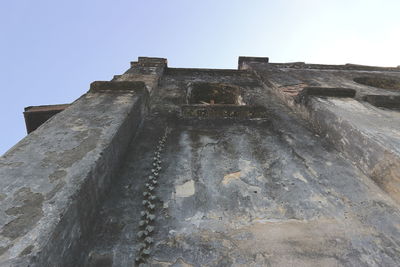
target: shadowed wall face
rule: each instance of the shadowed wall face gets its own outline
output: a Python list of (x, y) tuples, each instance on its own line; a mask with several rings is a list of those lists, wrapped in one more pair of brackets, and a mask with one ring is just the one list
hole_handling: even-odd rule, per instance
[(239, 105), (241, 101), (242, 97), (239, 92), (239, 88), (231, 86), (225, 84), (209, 83), (194, 83), (189, 86), (188, 93), (188, 104), (226, 104)]

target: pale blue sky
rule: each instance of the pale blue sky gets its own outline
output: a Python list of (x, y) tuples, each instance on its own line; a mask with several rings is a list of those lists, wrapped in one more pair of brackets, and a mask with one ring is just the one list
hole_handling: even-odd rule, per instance
[(25, 127), (22, 113), (24, 106), (65, 103), (71, 102), (87, 91), (90, 83), (95, 80), (110, 80), (114, 74), (122, 74), (129, 66), (129, 62), (140, 56), (166, 57), (170, 67), (236, 68), (238, 55), (268, 56), (272, 62), (304, 61), (310, 63), (331, 63), (335, 64), (350, 63), (386, 66), (400, 66), (400, 0), (335, 0), (285, 0), (267, 1), (204, 0), (198, 1), (180, 0), (70, 0), (66, 1), (48, 0), (2, 0), (0, 4), (0, 76), (1, 80), (0, 93), (0, 155), (25, 136)]

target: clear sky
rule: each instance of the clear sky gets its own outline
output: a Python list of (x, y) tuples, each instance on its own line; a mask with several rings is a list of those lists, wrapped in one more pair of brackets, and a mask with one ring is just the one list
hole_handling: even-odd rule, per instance
[(226, 0), (108, 0), (3, 0), (0, 4), (0, 110), (0, 155), (26, 135), (22, 112), (24, 107), (34, 105), (69, 103), (87, 91), (90, 83), (95, 80), (110, 80), (114, 74), (122, 74), (129, 66), (129, 62), (140, 56), (166, 57), (170, 67), (236, 68), (238, 55), (268, 56), (271, 62), (304, 61), (310, 63), (344, 64), (349, 63), (384, 66), (400, 66), (400, 0), (250, 0), (246, 1)]

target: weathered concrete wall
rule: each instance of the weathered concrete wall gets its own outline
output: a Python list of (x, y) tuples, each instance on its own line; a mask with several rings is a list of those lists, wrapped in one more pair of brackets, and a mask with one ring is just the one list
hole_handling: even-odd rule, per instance
[(316, 99), (310, 104), (312, 112), (310, 119), (313, 121), (315, 126), (331, 140), (336, 140), (336, 145), (341, 151), (345, 151), (349, 158), (394, 199), (400, 203), (400, 113), (397, 111), (385, 110), (381, 110), (368, 104), (357, 101), (353, 99)]
[[(0, 159), (0, 266), (79, 266), (75, 261), (82, 251), (90, 231), (95, 220), (94, 216), (110, 185), (115, 179), (128, 144), (139, 128), (148, 106), (148, 93), (143, 83), (119, 83), (102, 82), (94, 84), (89, 92), (81, 97), (65, 110), (52, 118), (17, 144)], [(112, 91), (113, 86), (122, 90)]]
[[(153, 96), (150, 113), (138, 138), (130, 144), (128, 156), (121, 173), (121, 179), (113, 187), (98, 216), (91, 244), (88, 248), (85, 266), (132, 266), (143, 241), (136, 235), (144, 229), (140, 225), (143, 195), (146, 189), (145, 183), (151, 169), (156, 145), (166, 126), (173, 130), (167, 140), (166, 149), (162, 154), (162, 168), (154, 194), (157, 198), (151, 252), (146, 262), (152, 266), (374, 266), (396, 266), (400, 261), (400, 249), (398, 245), (400, 216), (398, 205), (347, 158), (323, 137), (316, 135), (309, 125), (277, 98), (270, 88), (263, 87), (251, 72), (228, 70), (216, 70), (170, 69), (165, 72), (160, 89)], [(194, 81), (201, 82), (232, 84), (241, 88), (241, 93), (245, 102), (263, 106), (267, 113), (263, 118), (233, 119), (186, 119), (181, 117), (181, 107), (186, 104), (187, 85)]]
[[(392, 197), (400, 203), (400, 131), (400, 111), (375, 107), (365, 101), (365, 96), (372, 95), (386, 96), (391, 106), (395, 105), (391, 99), (400, 95), (400, 90), (389, 90), (357, 84), (353, 79), (362, 76), (383, 77), (392, 77), (396, 79), (400, 78), (400, 70), (396, 68), (376, 68), (353, 65), (343, 66), (328, 66), (296, 64), (272, 64), (249, 62), (243, 66), (249, 70), (253, 70), (264, 83), (268, 87), (290, 107), (312, 124), (317, 131), (329, 139), (340, 150)], [(298, 97), (309, 86), (331, 89), (333, 93), (336, 88), (349, 88), (355, 90), (356, 94), (354, 98), (343, 98), (339, 90), (337, 95), (308, 97), (307, 101), (298, 101)]]
[[(398, 200), (397, 170), (399, 147), (399, 112), (394, 108), (379, 108), (364, 101), (367, 95), (397, 96), (400, 92), (371, 87), (354, 83), (353, 78), (371, 73), (399, 77), (398, 69), (373, 68), (353, 65), (331, 66), (268, 63), (268, 59), (242, 58), (239, 65), (242, 70), (183, 69), (166, 68), (166, 59), (139, 58), (125, 74), (115, 77), (113, 82), (94, 82), (89, 93), (78, 100), (69, 108), (53, 118), (1, 158), (0, 179), (0, 259), (3, 265), (27, 266), (31, 262), (33, 266), (133, 266), (137, 255), (144, 255), (143, 244), (148, 254), (142, 262), (156, 266), (182, 265), (188, 266), (397, 266), (400, 262), (400, 212)], [(192, 83), (223, 84), (237, 89), (244, 106), (222, 105), (209, 107), (209, 116), (199, 116), (198, 107), (188, 103), (188, 91)], [(148, 207), (149, 175), (154, 172), (154, 159), (161, 162), (157, 183), (152, 189), (152, 208)], [(157, 160), (155, 149), (167, 126), (171, 131), (161, 158)], [(150, 239), (144, 240), (144, 226), (154, 227), (145, 234)], [(231, 112), (240, 116), (226, 116), (224, 112)], [(143, 89), (130, 91), (129, 87)], [(147, 116), (143, 116), (147, 107), (149, 111)], [(143, 127), (138, 126), (144, 117)]]

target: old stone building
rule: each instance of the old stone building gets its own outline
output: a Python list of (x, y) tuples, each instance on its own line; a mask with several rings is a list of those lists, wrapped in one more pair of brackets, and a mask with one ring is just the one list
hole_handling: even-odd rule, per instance
[(298, 63), (269, 63), (267, 58), (240, 57), (238, 69), (203, 69), (169, 68), (166, 59), (141, 57), (122, 75), (117, 75), (110, 81), (92, 82), (89, 91), (70, 105), (27, 107), (25, 113), (28, 135), (0, 158), (0, 266), (134, 266), (139, 264), (154, 266), (400, 266), (400, 69), (354, 65), (323, 65)]

